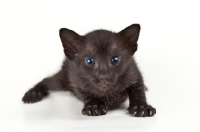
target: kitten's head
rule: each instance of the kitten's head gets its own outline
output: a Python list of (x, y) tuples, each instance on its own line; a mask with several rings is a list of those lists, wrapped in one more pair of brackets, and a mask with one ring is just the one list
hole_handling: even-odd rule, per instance
[(114, 86), (119, 81), (121, 76), (123, 75), (126, 70), (130, 65), (129, 61), (132, 56), (137, 50), (137, 41), (139, 36), (140, 28), (140, 24), (133, 24), (128, 27), (117, 33), (105, 30), (96, 30), (87, 34), (82, 36), (71, 30), (64, 28), (60, 30), (60, 37), (64, 48), (64, 52), (66, 56), (74, 65), (75, 70), (79, 78), (86, 83), (88, 83), (101, 91), (105, 91)]

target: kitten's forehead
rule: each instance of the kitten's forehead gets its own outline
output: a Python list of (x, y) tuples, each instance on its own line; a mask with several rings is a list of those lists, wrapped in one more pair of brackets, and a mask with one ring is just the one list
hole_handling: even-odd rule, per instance
[(87, 42), (86, 46), (86, 50), (87, 50), (92, 53), (106, 54), (111, 53), (117, 49), (118, 47), (117, 42), (117, 38), (116, 33), (111, 32), (106, 30), (96, 30), (87, 34), (86, 35), (86, 40), (87, 38), (86, 44)]

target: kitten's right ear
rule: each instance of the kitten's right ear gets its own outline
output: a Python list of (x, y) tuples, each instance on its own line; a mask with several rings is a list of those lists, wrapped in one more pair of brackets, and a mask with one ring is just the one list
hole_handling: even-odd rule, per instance
[(78, 45), (82, 43), (83, 39), (84, 38), (75, 32), (71, 30), (65, 28), (61, 28), (59, 32), (59, 33), (62, 43), (64, 50), (65, 55), (71, 60), (74, 59), (75, 55), (81, 50), (81, 47)]

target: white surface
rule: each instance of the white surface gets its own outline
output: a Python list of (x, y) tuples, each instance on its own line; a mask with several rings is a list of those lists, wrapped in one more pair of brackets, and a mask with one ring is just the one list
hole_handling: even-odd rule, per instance
[[(15, 131), (20, 132), (50, 132), (83, 131), (87, 132), (94, 131), (134, 131), (138, 132), (151, 131), (157, 132), (164, 131), (176, 132), (191, 131), (195, 132), (200, 131), (200, 80), (200, 13), (200, 0), (187, 1), (183, 0), (171, 1), (150, 1), (146, 2), (130, 0), (125, 2), (119, 1), (108, 1), (104, 0), (98, 1), (93, 0), (89, 1), (23, 1), (15, 1), (1, 0), (0, 3), (0, 99), (0, 132), (11, 132)], [(125, 114), (128, 102), (119, 109), (113, 111), (109, 111), (106, 116), (96, 117), (88, 117), (81, 114), (83, 104), (68, 92), (59, 92), (53, 93), (46, 99), (38, 103), (29, 105), (21, 103), (21, 99), (25, 92), (41, 79), (58, 71), (64, 56), (60, 40), (59, 39), (58, 30), (63, 27), (72, 29), (80, 34), (83, 34), (91, 30), (101, 28), (119, 31), (133, 23), (140, 23), (142, 28), (139, 41), (139, 49), (135, 55), (149, 90), (147, 93), (147, 98), (149, 103), (157, 108), (157, 113), (155, 117), (147, 118), (139, 118), (131, 117)]]

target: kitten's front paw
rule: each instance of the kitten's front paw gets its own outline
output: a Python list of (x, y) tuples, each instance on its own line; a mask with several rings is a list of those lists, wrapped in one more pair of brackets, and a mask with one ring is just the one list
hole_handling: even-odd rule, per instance
[(99, 102), (95, 102), (97, 101), (93, 102), (90, 102), (84, 105), (86, 106), (82, 109), (82, 113), (85, 115), (91, 116), (95, 116), (106, 115), (107, 111), (107, 109), (106, 107), (103, 103)]
[(41, 100), (42, 100), (42, 98), (48, 94), (47, 92), (37, 91), (33, 89), (29, 90), (29, 91), (25, 93), (24, 97), (22, 99), (23, 102), (26, 103), (32, 103), (37, 102)]
[(132, 105), (134, 106), (130, 106), (127, 110), (127, 113), (132, 115), (136, 117), (148, 117), (152, 116), (156, 114), (156, 109), (149, 105)]

